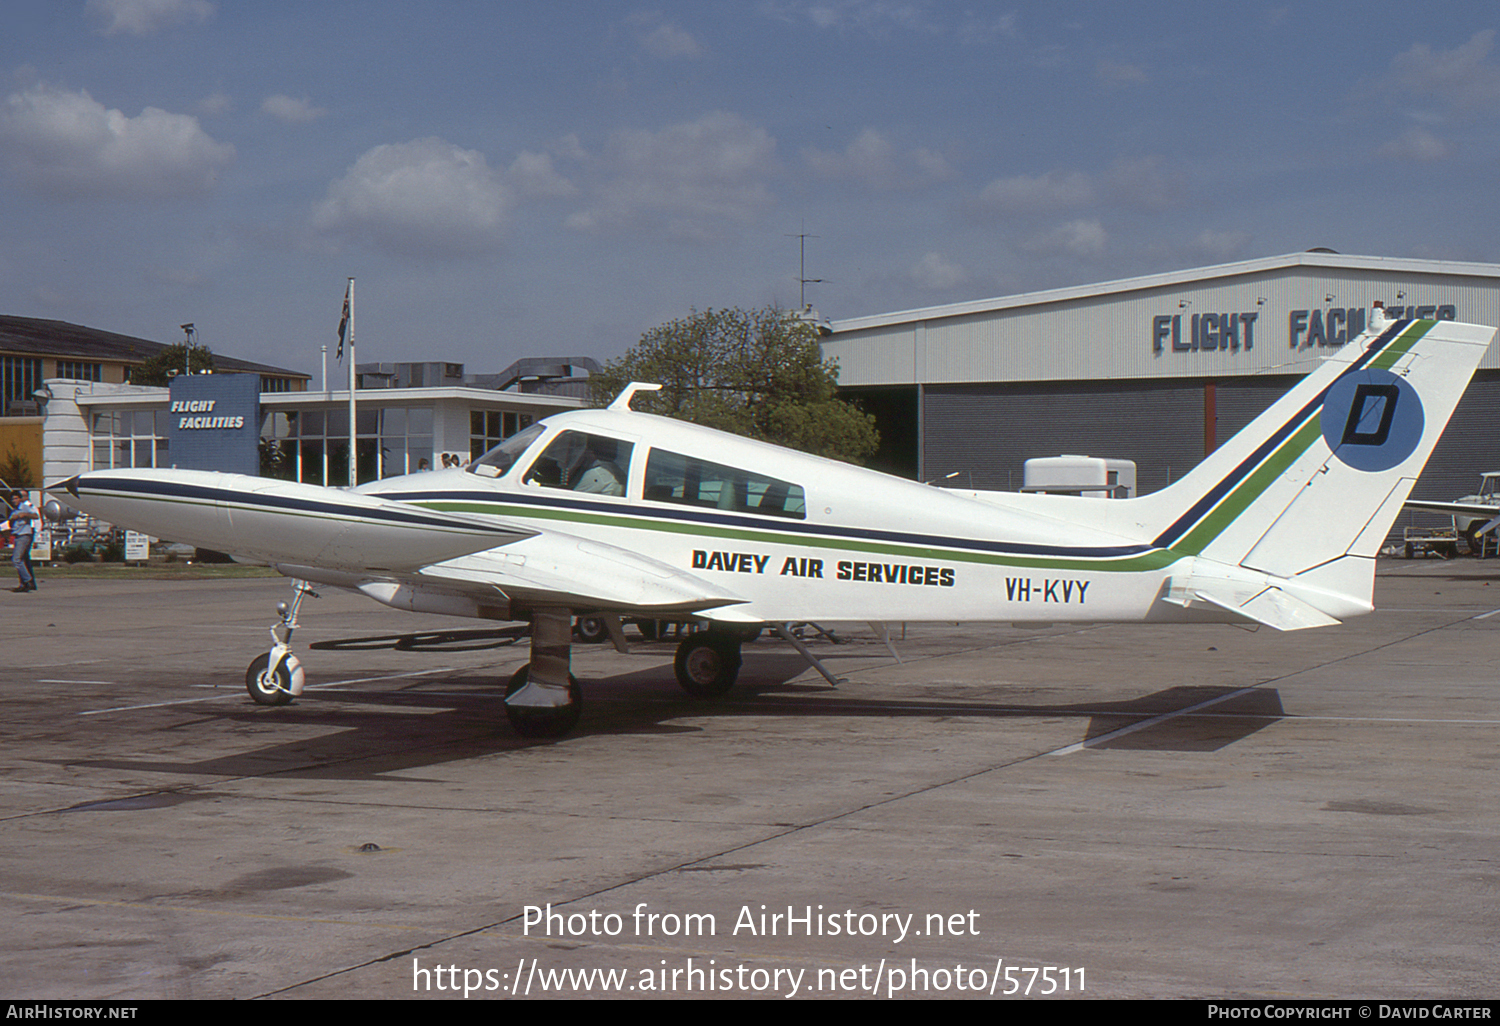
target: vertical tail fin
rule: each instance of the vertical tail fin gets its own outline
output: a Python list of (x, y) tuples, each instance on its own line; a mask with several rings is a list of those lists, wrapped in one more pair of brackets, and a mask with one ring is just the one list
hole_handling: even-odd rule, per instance
[[(1160, 525), (1154, 543), (1180, 556), (1198, 557), (1282, 578), (1310, 573), (1345, 556), (1374, 557), (1495, 334), (1496, 329), (1447, 321), (1403, 320), (1370, 332), (1337, 353), (1176, 484), (1140, 499), (1143, 523)], [(1332, 569), (1322, 576), (1342, 579), (1348, 574)], [(1354, 572), (1373, 580), (1373, 567)]]

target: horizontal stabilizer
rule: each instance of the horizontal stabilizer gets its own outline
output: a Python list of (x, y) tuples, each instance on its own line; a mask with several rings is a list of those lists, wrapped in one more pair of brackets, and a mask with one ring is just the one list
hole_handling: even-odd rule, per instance
[(1193, 596), (1214, 606), (1282, 631), (1288, 631), (1336, 625), (1341, 622), (1307, 603), (1275, 587), (1268, 587), (1246, 602), (1240, 603), (1224, 599), (1203, 591), (1195, 591)]
[(1188, 609), (1200, 604), (1284, 631), (1336, 625), (1341, 621), (1263, 577), (1256, 579), (1232, 573), (1222, 574), (1200, 564), (1197, 571), (1182, 578), (1169, 581), (1161, 598), (1166, 603)]

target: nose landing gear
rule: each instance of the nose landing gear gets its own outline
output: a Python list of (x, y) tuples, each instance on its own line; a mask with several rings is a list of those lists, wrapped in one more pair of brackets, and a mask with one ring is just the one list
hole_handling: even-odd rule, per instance
[(291, 604), (278, 603), (277, 609), (280, 619), (269, 628), (273, 644), (268, 652), (257, 656), (247, 668), (245, 680), (248, 694), (257, 704), (275, 706), (287, 704), (302, 693), (305, 683), (304, 672), (300, 663), (290, 650), (290, 641), (297, 624), (297, 616), (303, 596), (310, 595), (317, 596), (304, 581), (293, 581), (294, 598)]

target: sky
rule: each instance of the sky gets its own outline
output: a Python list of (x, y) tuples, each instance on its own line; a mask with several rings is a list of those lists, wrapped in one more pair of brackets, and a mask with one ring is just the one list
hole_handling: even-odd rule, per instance
[(359, 361), (445, 360), (485, 374), (526, 356), (618, 357), (652, 327), (708, 308), (812, 305), (835, 320), (1329, 247), (1345, 254), (1500, 262), (1500, 4), (1462, 0), (1270, 3), (881, 0), (698, 0), (641, 4), (603, 0), (5, 0), (0, 47), (0, 313), (60, 320), (171, 343), (188, 321), (212, 350), (318, 376), (321, 346), (333, 347), (347, 279), (354, 276)]

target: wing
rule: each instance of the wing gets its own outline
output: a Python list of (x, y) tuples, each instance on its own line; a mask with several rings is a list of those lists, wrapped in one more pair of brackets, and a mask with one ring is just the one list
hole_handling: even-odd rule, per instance
[(60, 484), (78, 508), (115, 524), (269, 564), (290, 577), (359, 591), (396, 608), (492, 619), (515, 619), (543, 607), (665, 618), (713, 609), (713, 619), (745, 620), (730, 608), (746, 601), (742, 596), (660, 561), (621, 548), (558, 532), (543, 533), (486, 516), (446, 511), (356, 492), (217, 472), (137, 469), (88, 472)]
[(578, 613), (606, 611), (623, 615), (663, 619), (708, 611), (712, 620), (752, 622), (731, 608), (746, 601), (741, 595), (662, 562), (624, 549), (559, 532), (547, 532), (504, 546), (430, 565), (411, 572), (341, 572), (327, 567), (277, 563), (276, 569), (287, 576), (358, 591), (385, 604), (404, 610), (500, 620), (523, 618), (534, 608), (563, 607)]
[(536, 532), (490, 518), (423, 508), (407, 503), (331, 488), (227, 473), (160, 469), (124, 469), (87, 472), (51, 488), (67, 491), (74, 506), (112, 524), (222, 552), (250, 562), (307, 564), (342, 570), (370, 569), (412, 570), (443, 560), (531, 537)]

